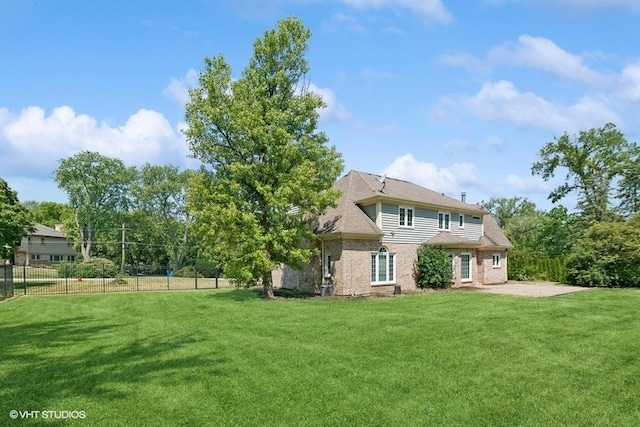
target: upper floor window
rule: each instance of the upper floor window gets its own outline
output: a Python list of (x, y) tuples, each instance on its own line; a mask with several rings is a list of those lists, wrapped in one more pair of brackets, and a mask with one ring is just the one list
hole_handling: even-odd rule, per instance
[(45, 238), (41, 238), (41, 245), (45, 245)]
[(438, 215), (438, 229), (440, 230), (444, 230), (449, 231), (450, 229), (450, 225), (451, 213), (439, 212)]
[(400, 206), (399, 209), (399, 227), (414, 227), (414, 209), (412, 208)]
[(460, 213), (459, 216), (459, 228), (464, 228), (465, 222), (465, 218), (463, 213)]

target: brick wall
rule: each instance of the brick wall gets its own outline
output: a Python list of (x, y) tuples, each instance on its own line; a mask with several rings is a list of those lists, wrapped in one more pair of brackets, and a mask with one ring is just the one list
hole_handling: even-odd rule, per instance
[[(507, 256), (506, 251), (479, 251), (478, 254), (482, 258), (484, 270), (484, 284), (497, 284), (507, 282)], [(493, 267), (493, 254), (500, 254), (501, 259), (499, 268)]]

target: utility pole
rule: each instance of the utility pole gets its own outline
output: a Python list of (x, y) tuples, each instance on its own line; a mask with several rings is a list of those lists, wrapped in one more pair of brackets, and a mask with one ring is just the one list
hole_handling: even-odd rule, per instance
[(125, 223), (123, 223), (122, 226), (121, 230), (122, 234), (122, 244), (121, 248), (122, 252), (121, 254), (122, 258), (121, 263), (121, 273), (124, 274), (125, 272)]

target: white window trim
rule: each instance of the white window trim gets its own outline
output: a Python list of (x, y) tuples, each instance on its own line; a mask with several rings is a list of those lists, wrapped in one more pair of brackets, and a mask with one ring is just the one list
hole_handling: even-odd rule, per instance
[[(461, 266), (461, 273), (460, 275), (461, 283), (465, 283), (472, 282), (473, 280), (473, 254), (470, 252), (463, 252), (460, 254)], [(467, 278), (462, 277), (462, 257), (466, 255), (470, 256), (469, 257), (469, 277)]]
[[(397, 272), (396, 263), (396, 253), (391, 253), (386, 247), (382, 247), (376, 252), (371, 252), (371, 256), (375, 256), (376, 261), (375, 272), (375, 277), (376, 281), (371, 281), (371, 286), (380, 285), (388, 285), (396, 283), (396, 277)], [(381, 249), (384, 249), (387, 257), (387, 277), (389, 272), (389, 261), (393, 262), (392, 263), (393, 269), (393, 277), (389, 278), (392, 280), (382, 281), (377, 281), (379, 274), (379, 255)]]
[[(452, 213), (448, 212), (439, 211), (437, 220), (438, 226), (438, 230), (441, 231), (451, 231), (451, 214)], [(442, 221), (443, 225), (444, 226), (440, 227), (440, 217), (442, 214)], [(447, 221), (445, 221), (445, 217), (447, 217), (448, 215), (448, 228), (446, 228)]]
[(455, 282), (456, 280), (456, 254), (453, 252), (451, 252), (451, 264), (452, 274), (452, 278), (451, 282)]
[(333, 276), (332, 272), (331, 259), (331, 254), (325, 254), (324, 273), (324, 277), (331, 277)]
[[(398, 226), (401, 228), (414, 228), (415, 226), (415, 209), (412, 207), (400, 205), (398, 208)], [(404, 209), (405, 213), (404, 220), (405, 218), (405, 223), (404, 226), (401, 222), (402, 218), (401, 213), (401, 209)], [(411, 212), (411, 224), (408, 224), (408, 220), (409, 216), (408, 214), (410, 210)]]
[[(493, 268), (498, 269), (502, 267), (502, 262), (501, 264), (502, 258), (502, 257), (500, 253), (493, 253), (492, 258), (492, 264)], [(496, 262), (496, 257), (497, 259), (497, 265)]]

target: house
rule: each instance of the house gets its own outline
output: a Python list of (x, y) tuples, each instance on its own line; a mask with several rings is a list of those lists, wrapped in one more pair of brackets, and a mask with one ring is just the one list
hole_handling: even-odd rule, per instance
[(35, 231), (22, 239), (21, 244), (14, 255), (14, 265), (21, 265), (31, 266), (40, 265), (46, 265), (64, 262), (74, 262), (76, 259), (76, 251), (73, 246), (73, 242), (69, 241), (59, 225), (55, 229), (39, 224), (35, 224)]
[(487, 210), (480, 205), (466, 203), (464, 196), (459, 200), (406, 181), (357, 171), (351, 171), (333, 186), (342, 192), (335, 208), (329, 208), (326, 213), (318, 218), (315, 227), (319, 256), (303, 271), (297, 272), (285, 267), (274, 272), (274, 285), (286, 288), (317, 290), (320, 284), (331, 282), (336, 295), (364, 295), (398, 289), (407, 290), (416, 288), (413, 276), (413, 268), (418, 247), (425, 242), (450, 250), (454, 275), (454, 286), (469, 286), (507, 282), (507, 252), (512, 245)]

